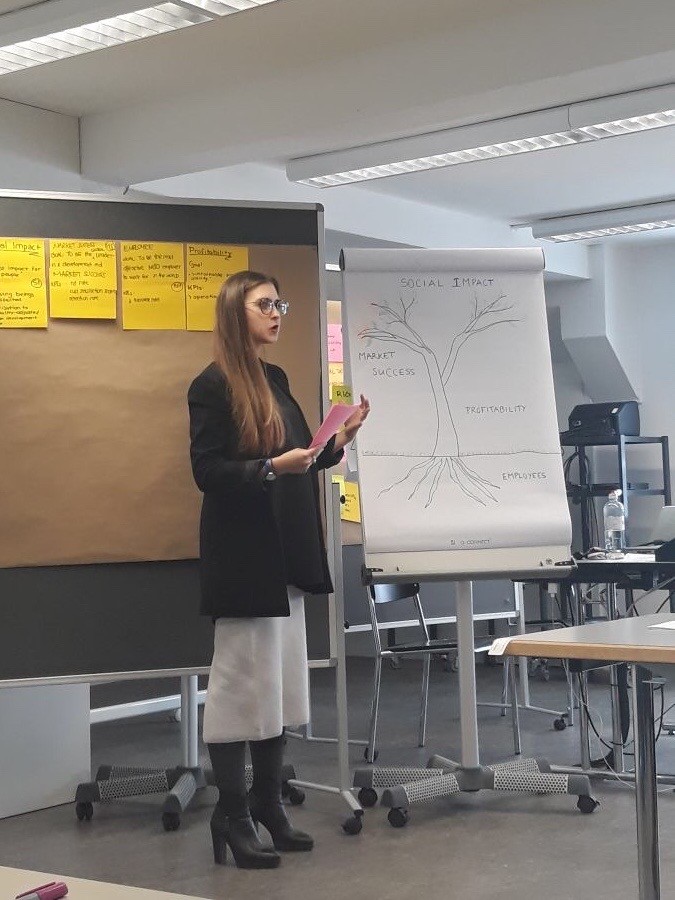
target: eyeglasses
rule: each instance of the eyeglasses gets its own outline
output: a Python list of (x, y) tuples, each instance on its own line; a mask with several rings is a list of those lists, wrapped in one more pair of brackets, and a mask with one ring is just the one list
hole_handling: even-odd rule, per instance
[(289, 312), (290, 305), (288, 301), (280, 299), (265, 298), (261, 298), (253, 302), (260, 310), (263, 315), (270, 316), (275, 308), (281, 316), (285, 316)]

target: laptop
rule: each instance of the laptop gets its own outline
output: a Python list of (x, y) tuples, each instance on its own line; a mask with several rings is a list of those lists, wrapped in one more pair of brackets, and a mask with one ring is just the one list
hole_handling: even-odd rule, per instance
[(648, 543), (639, 546), (626, 548), (628, 552), (644, 552), (649, 553), (654, 552), (663, 544), (675, 538), (675, 506), (663, 506), (659, 511), (657, 519), (654, 525)]

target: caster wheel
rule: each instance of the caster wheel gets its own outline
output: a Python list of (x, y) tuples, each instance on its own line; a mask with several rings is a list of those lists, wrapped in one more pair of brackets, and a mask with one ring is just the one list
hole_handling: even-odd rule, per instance
[(288, 798), (291, 805), (296, 806), (303, 804), (305, 800), (306, 796), (305, 792), (299, 788), (293, 786), (289, 786), (288, 793)]
[(600, 805), (599, 802), (589, 795), (582, 795), (578, 797), (577, 808), (584, 814), (590, 814), (594, 812), (596, 808)]
[(166, 832), (177, 831), (180, 827), (180, 816), (176, 813), (164, 812), (162, 815), (162, 821), (163, 827)]
[(78, 821), (90, 821), (93, 817), (93, 804), (90, 802), (77, 802), (75, 810)]
[(392, 808), (388, 814), (388, 820), (391, 826), (395, 828), (403, 828), (407, 823), (409, 818), (408, 811), (402, 808)]
[(372, 788), (365, 787), (360, 789), (357, 796), (359, 801), (363, 807), (368, 808), (374, 807), (378, 801), (378, 793)]
[[(366, 762), (371, 762), (369, 759), (369, 747), (365, 747), (363, 755)], [(375, 749), (372, 758), (372, 762), (376, 761), (379, 755), (379, 750)]]
[(562, 717), (560, 717), (555, 719), (553, 724), (556, 731), (562, 731), (566, 729), (567, 725), (566, 720)]
[(355, 815), (343, 821), (342, 828), (345, 833), (349, 835), (358, 835), (361, 831), (363, 826), (362, 817)]

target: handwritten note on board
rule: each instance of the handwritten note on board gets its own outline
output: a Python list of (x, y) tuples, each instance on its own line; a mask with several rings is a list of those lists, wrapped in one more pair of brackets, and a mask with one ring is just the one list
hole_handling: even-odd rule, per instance
[(49, 256), (49, 288), (50, 316), (54, 318), (116, 319), (117, 278), (115, 241), (71, 240), (51, 240)]
[(148, 330), (181, 330), (186, 328), (184, 257), (183, 244), (158, 242), (122, 242), (121, 249), (123, 328), (129, 330), (139, 329)]
[(328, 375), (329, 387), (329, 392), (332, 391), (332, 386), (335, 384), (342, 384), (344, 380), (344, 368), (343, 363), (329, 363), (329, 371)]
[(230, 246), (218, 244), (188, 243), (186, 248), (187, 274), (186, 290), (187, 306), (187, 329), (191, 331), (212, 331), (214, 322), (215, 301), (223, 281), (232, 274), (248, 269), (248, 249), (244, 247)]
[(351, 405), (353, 402), (353, 394), (351, 386), (349, 385), (338, 383), (331, 384), (331, 403), (341, 403)]
[(328, 358), (329, 362), (343, 362), (343, 349), (342, 328), (341, 324), (328, 324), (328, 337), (327, 341), (328, 351)]
[(345, 481), (344, 488), (345, 503), (341, 506), (341, 516), (342, 520), (361, 523), (360, 499), (358, 483)]
[(28, 239), (0, 238), (0, 328), (47, 328), (47, 296), (45, 276), (45, 254), (44, 239)]

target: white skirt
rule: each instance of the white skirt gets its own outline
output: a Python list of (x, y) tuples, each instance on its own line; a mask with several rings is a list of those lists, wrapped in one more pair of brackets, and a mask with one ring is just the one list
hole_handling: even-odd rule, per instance
[(285, 726), (296, 726), (309, 722), (309, 691), (304, 606), (304, 595), (295, 587), (288, 586), (290, 617), (236, 618), (219, 618), (215, 624), (214, 647), (203, 720), (203, 739), (206, 744), (247, 740), (262, 740), (278, 736)]

